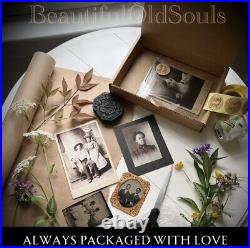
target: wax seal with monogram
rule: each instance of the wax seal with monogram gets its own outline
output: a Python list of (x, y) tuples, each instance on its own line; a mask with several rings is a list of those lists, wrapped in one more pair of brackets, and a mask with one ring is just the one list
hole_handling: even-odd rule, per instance
[(156, 65), (156, 70), (157, 74), (161, 76), (165, 76), (170, 73), (170, 68), (167, 64), (159, 63), (160, 64)]
[(120, 99), (116, 96), (110, 93), (106, 92), (104, 92), (95, 98), (93, 102), (93, 109), (96, 114), (101, 120), (106, 121), (113, 122), (123, 114), (123, 105)]

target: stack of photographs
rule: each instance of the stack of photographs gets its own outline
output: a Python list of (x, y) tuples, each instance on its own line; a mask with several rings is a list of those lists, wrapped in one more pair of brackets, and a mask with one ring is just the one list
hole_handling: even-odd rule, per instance
[[(182, 109), (198, 116), (202, 108), (210, 90), (212, 83), (209, 81), (195, 76), (168, 65), (162, 62), (158, 59), (156, 59), (149, 71), (140, 88), (137, 94), (138, 95), (145, 98), (149, 100), (154, 99), (158, 100), (165, 106), (172, 109), (174, 108), (176, 112), (180, 112)], [(162, 67), (168, 68), (162, 71)]]

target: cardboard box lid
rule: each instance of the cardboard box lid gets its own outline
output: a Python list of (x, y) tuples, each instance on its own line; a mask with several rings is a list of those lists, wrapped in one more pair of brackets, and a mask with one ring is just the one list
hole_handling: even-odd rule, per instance
[(144, 46), (154, 51), (159, 52), (164, 55), (175, 59), (183, 63), (187, 64), (214, 75), (219, 76), (223, 73), (224, 69), (232, 64), (240, 49), (247, 49), (247, 3), (145, 3), (144, 19), (142, 27), (142, 34)]

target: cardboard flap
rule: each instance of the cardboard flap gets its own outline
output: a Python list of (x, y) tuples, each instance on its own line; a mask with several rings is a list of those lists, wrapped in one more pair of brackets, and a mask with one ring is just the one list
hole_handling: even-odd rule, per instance
[(225, 68), (231, 65), (236, 57), (240, 49), (246, 48), (247, 53), (247, 3), (145, 3), (144, 19), (142, 27), (143, 42), (145, 47), (186, 64), (193, 66), (201, 70), (212, 74), (218, 76), (222, 74)]

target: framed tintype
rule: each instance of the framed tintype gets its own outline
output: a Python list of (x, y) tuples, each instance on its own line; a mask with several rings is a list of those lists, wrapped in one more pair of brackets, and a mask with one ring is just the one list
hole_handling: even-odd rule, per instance
[(132, 173), (139, 176), (154, 170), (173, 164), (173, 160), (165, 142), (162, 136), (159, 128), (155, 119), (153, 115), (146, 117), (115, 127), (114, 130), (119, 144), (125, 160), (128, 170)]
[(113, 207), (114, 207), (120, 210), (133, 217), (138, 215), (148, 193), (150, 189), (150, 183), (147, 181), (129, 172), (123, 174), (114, 191), (111, 197), (110, 201)]
[(68, 207), (62, 210), (64, 216), (67, 223), (69, 227), (95, 227), (101, 224), (102, 220), (105, 218), (111, 218), (113, 217), (111, 212), (101, 192), (98, 192), (94, 194)]
[(100, 129), (96, 120), (87, 123), (69, 130), (64, 131), (55, 135), (62, 162), (71, 192), (73, 199), (95, 191), (115, 183), (118, 181), (115, 170)]

